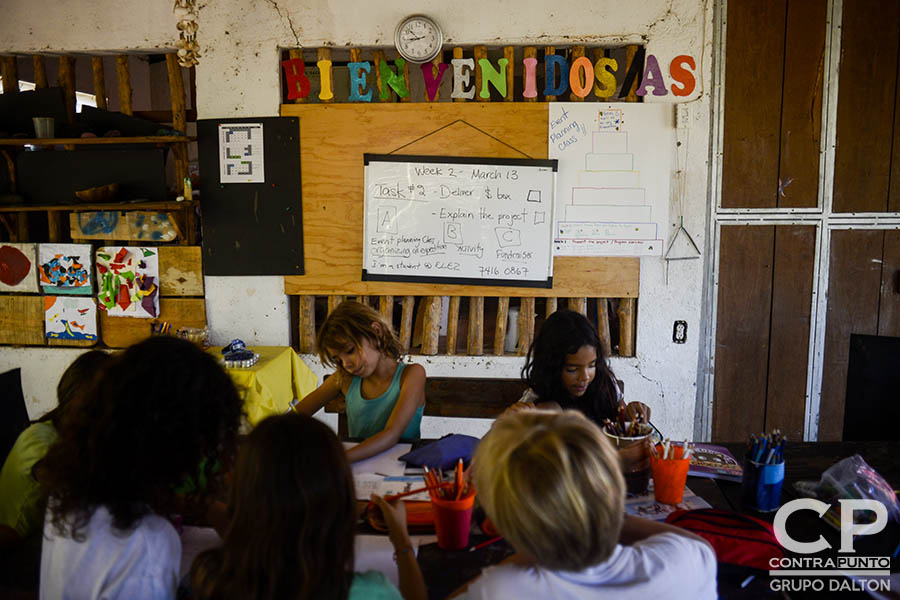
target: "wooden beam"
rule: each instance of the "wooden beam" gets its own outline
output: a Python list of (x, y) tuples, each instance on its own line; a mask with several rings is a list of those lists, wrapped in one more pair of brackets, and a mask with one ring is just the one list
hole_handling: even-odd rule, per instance
[(619, 355), (626, 357), (633, 357), (635, 353), (634, 340), (635, 320), (635, 298), (620, 298), (618, 310), (619, 324)]
[(515, 70), (514, 66), (515, 62), (514, 58), (515, 50), (513, 46), (504, 46), (504, 58), (506, 58), (508, 62), (507, 66), (506, 79), (507, 86), (506, 93), (503, 100), (507, 102), (512, 102), (515, 98), (514, 94)]
[(455, 355), (457, 351), (459, 324), (459, 320), (460, 296), (452, 296), (449, 300), (446, 347), (446, 355)]
[(119, 106), (121, 114), (133, 115), (132, 102), (132, 88), (130, 78), (129, 59), (128, 55), (117, 55), (115, 58), (118, 88)]
[(495, 330), (493, 348), (495, 355), (501, 356), (505, 355), (505, 341), (507, 330), (507, 326), (509, 310), (509, 297), (498, 297), (498, 307), (495, 322)]
[(518, 320), (518, 338), (516, 351), (517, 355), (522, 356), (527, 354), (534, 336), (535, 316), (535, 299), (530, 297), (528, 298), (521, 298), (519, 315)]
[(108, 105), (107, 100), (103, 59), (101, 56), (92, 56), (91, 59), (94, 92), (96, 103), (98, 109), (107, 110)]
[(546, 300), (546, 304), (545, 317), (549, 317), (552, 314), (557, 311), (558, 306), (558, 299), (554, 297), (548, 297)]
[(596, 298), (597, 312), (597, 327), (604, 356), (608, 358), (612, 352), (609, 321), (608, 302), (608, 298)]
[(327, 301), (327, 313), (330, 315), (337, 306), (341, 304), (345, 300), (345, 296), (341, 295), (329, 295)]
[(3, 93), (17, 93), (19, 89), (16, 56), (11, 55), (0, 56), (0, 75), (2, 75), (2, 85)]
[(583, 315), (587, 315), (586, 308), (586, 301), (585, 297), (573, 297), (568, 299), (568, 308), (573, 311), (581, 313)]
[(415, 296), (403, 296), (401, 303), (401, 321), (399, 331), (400, 342), (404, 352), (409, 352), (411, 342), (413, 326), (413, 317), (415, 301)]
[(423, 355), (436, 355), (438, 351), (441, 312), (442, 306), (442, 296), (429, 296), (422, 299), (425, 306), (423, 329), (422, 349), (421, 351)]
[(62, 88), (67, 116), (68, 122), (73, 124), (75, 119), (76, 101), (75, 94), (76, 90), (75, 77), (75, 58), (72, 56), (59, 56), (58, 85)]
[[(187, 135), (184, 87), (181, 68), (178, 63), (177, 54), (173, 53), (166, 53), (166, 62), (173, 120), (173, 128)], [(181, 143), (171, 148), (174, 158), (175, 191), (179, 196), (186, 196), (188, 187), (185, 183), (185, 179), (189, 177), (187, 147)]]
[(32, 59), (33, 63), (34, 81), (36, 89), (43, 89), (49, 87), (46, 70), (46, 63), (43, 55), (33, 55)]
[(478, 296), (469, 298), (468, 334), (467, 339), (467, 354), (471, 356), (478, 356), (483, 355), (483, 333), (484, 311), (484, 297)]
[(491, 100), (489, 95), (486, 99), (481, 97), (481, 92), (483, 81), (483, 75), (482, 70), (479, 64), (479, 60), (482, 59), (487, 58), (487, 53), (486, 46), (482, 45), (478, 45), (473, 48), (474, 61), (475, 65), (475, 100), (481, 102), (490, 102)]
[(315, 309), (315, 296), (311, 295), (303, 295), (299, 297), (299, 316), (298, 320), (299, 330), (299, 352), (310, 354), (316, 352), (315, 342), (316, 338)]

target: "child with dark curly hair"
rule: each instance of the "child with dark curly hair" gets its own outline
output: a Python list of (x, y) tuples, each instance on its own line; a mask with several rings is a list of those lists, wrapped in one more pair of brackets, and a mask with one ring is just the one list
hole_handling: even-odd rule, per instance
[(198, 464), (220, 464), (222, 468), (206, 475), (205, 497), (211, 499), (221, 490), (222, 475), (232, 464), (243, 405), (229, 376), (212, 356), (190, 342), (172, 337), (152, 337), (115, 355), (102, 376), (77, 399), (63, 420), (59, 439), (46, 456), (39, 474), (50, 492), (41, 561), (40, 596), (45, 598), (174, 599), (182, 551), (178, 533), (165, 516), (175, 513), (179, 503), (174, 489), (188, 476), (196, 475)]
[(354, 572), (354, 540), (358, 513), (352, 474), (341, 443), (327, 425), (311, 417), (291, 413), (267, 418), (258, 425), (243, 443), (235, 468), (228, 506), (230, 522), (221, 547), (205, 551), (194, 560), (191, 573), (191, 595), (201, 600), (258, 600), (280, 598), (299, 600), (401, 600), (424, 599), (427, 595), (406, 527), (405, 510), (402, 500), (389, 504), (379, 497), (373, 496), (385, 516), (398, 567), (400, 592), (378, 571)]
[[(522, 370), (522, 378), (529, 386), (520, 402), (526, 405), (549, 409), (557, 408), (579, 410), (599, 426), (604, 419), (615, 420), (620, 404), (624, 404), (615, 376), (606, 361), (599, 336), (593, 324), (581, 313), (569, 310), (558, 310), (549, 316), (543, 324), (529, 349), (525, 365)], [(649, 422), (649, 408), (641, 402), (633, 402), (628, 405), (629, 418), (639, 412)]]

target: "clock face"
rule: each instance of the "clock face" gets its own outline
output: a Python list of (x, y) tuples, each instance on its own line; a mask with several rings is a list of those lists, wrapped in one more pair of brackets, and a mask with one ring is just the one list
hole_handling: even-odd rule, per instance
[(441, 30), (433, 20), (423, 16), (412, 16), (403, 21), (398, 28), (395, 35), (395, 43), (398, 51), (402, 57), (411, 62), (422, 63), (432, 60), (440, 52), (443, 40)]

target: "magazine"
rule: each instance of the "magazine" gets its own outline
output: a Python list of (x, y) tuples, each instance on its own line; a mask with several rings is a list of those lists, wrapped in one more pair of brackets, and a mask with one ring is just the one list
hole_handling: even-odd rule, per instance
[(626, 496), (625, 509), (627, 514), (653, 520), (663, 520), (671, 513), (678, 510), (689, 510), (707, 508), (712, 507), (707, 501), (693, 493), (689, 488), (685, 487), (682, 502), (676, 505), (666, 504), (656, 501), (654, 496), (652, 479), (646, 494), (638, 495), (630, 495)]
[(713, 478), (737, 482), (742, 482), (742, 466), (726, 447), (702, 443), (695, 443), (688, 474), (690, 476)]

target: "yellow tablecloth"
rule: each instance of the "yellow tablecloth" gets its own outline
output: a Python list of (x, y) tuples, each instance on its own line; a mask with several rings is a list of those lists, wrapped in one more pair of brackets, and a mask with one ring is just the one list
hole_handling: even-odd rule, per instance
[[(243, 397), (249, 424), (253, 426), (268, 416), (286, 412), (293, 397), (302, 398), (317, 387), (317, 377), (290, 347), (280, 346), (251, 346), (247, 348), (260, 355), (259, 361), (252, 367), (226, 369)], [(221, 358), (221, 348), (215, 348), (214, 352)]]

